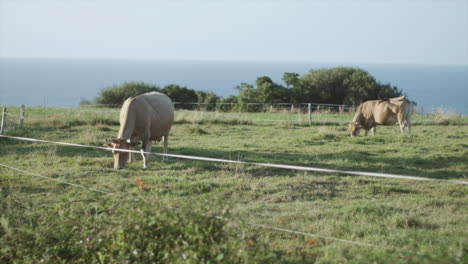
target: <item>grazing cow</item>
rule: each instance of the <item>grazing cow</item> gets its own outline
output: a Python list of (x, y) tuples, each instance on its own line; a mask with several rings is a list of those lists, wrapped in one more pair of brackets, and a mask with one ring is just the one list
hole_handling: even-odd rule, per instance
[[(125, 167), (127, 161), (131, 161), (132, 157), (131, 153), (118, 151), (118, 149), (131, 149), (142, 141), (143, 168), (149, 167), (149, 154), (144, 154), (143, 152), (150, 152), (153, 140), (159, 142), (163, 139), (164, 153), (167, 153), (168, 147), (168, 137), (174, 118), (174, 112), (172, 102), (169, 97), (164, 94), (156, 92), (150, 92), (135, 97), (131, 97), (126, 100), (123, 105), (120, 112), (120, 127), (117, 139), (114, 139), (104, 144), (104, 146), (113, 148), (114, 160), (114, 169), (121, 169)], [(163, 162), (168, 157), (163, 156)]]
[(359, 105), (354, 116), (353, 120), (349, 125), (348, 131), (350, 132), (351, 136), (358, 136), (362, 128), (365, 129), (365, 135), (367, 135), (370, 129), (373, 135), (375, 135), (376, 125), (392, 125), (398, 122), (401, 130), (401, 134), (403, 136), (405, 124), (408, 126), (408, 134), (411, 138), (411, 116), (413, 112), (413, 108), (411, 102), (404, 96), (400, 97), (392, 98), (385, 100), (375, 100), (367, 101)]

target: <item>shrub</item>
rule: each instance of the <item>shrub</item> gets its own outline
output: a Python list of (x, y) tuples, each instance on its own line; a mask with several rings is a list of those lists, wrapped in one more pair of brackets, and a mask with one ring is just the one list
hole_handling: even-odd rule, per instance
[[(96, 104), (101, 104), (112, 105), (113, 107), (117, 107), (121, 106), (126, 99), (130, 97), (139, 95), (144, 93), (156, 91), (162, 91), (158, 86), (148, 84), (141, 82), (126, 82), (121, 85), (114, 86), (102, 89), (98, 96), (94, 100)], [(90, 102), (82, 99), (83, 104)]]
[(76, 206), (66, 210), (62, 208), (62, 215), (51, 214), (56, 208), (43, 208), (34, 215), (9, 214), (0, 218), (0, 262), (13, 263), (37, 262), (52, 263), (243, 263), (247, 258), (254, 262), (263, 261), (270, 262), (281, 255), (267, 256), (266, 251), (269, 246), (261, 242), (249, 245), (246, 241), (253, 238), (244, 236), (243, 225), (226, 210), (217, 205), (213, 208), (213, 204), (196, 205), (192, 203), (187, 207), (172, 208), (155, 200), (128, 199), (123, 201), (119, 199), (97, 209), (85, 203), (81, 206)]
[(196, 91), (198, 92), (196, 92), (198, 99), (198, 103), (201, 104), (199, 108), (199, 110), (206, 111), (212, 111), (216, 110), (218, 100), (220, 99), (215, 93), (211, 92)]
[[(173, 102), (184, 103), (193, 103), (198, 101), (198, 97), (195, 91), (186, 87), (183, 87), (175, 84), (172, 84), (165, 86), (162, 90), (163, 93), (170, 97)], [(196, 105), (191, 105), (191, 106), (187, 108), (192, 108)], [(187, 109), (185, 104), (183, 107)]]

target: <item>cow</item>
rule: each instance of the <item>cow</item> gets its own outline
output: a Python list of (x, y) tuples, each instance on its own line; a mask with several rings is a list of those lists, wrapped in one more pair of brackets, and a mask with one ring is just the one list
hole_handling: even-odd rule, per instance
[[(164, 94), (157, 92), (150, 92), (126, 99), (120, 111), (120, 127), (117, 138), (106, 142), (105, 147), (113, 148), (114, 160), (114, 169), (121, 169), (125, 168), (127, 161), (132, 161), (132, 153), (119, 151), (119, 149), (131, 150), (141, 142), (142, 144), (141, 153), (143, 157), (143, 168), (149, 168), (149, 155), (143, 152), (151, 152), (152, 141), (163, 141), (164, 153), (168, 152), (168, 140), (169, 132), (173, 124), (174, 118), (174, 111), (172, 102), (170, 98)], [(167, 156), (163, 156), (163, 161), (167, 160)]]
[(398, 122), (402, 136), (404, 133), (405, 124), (408, 128), (408, 136), (411, 137), (411, 116), (413, 112), (413, 108), (412, 103), (404, 96), (400, 97), (392, 98), (384, 100), (371, 100), (360, 104), (357, 109), (353, 119), (349, 124), (348, 130), (352, 136), (358, 136), (361, 129), (365, 129), (366, 137), (370, 129), (373, 136), (375, 135), (376, 125), (392, 125)]

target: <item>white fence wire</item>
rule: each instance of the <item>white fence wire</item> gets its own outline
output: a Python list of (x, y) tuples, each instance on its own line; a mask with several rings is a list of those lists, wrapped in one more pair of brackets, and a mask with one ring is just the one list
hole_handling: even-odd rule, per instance
[[(215, 162), (222, 163), (226, 163), (241, 164), (257, 166), (274, 168), (294, 170), (314, 172), (331, 173), (355, 175), (384, 178), (402, 179), (409, 180), (444, 182), (459, 184), (468, 184), (468, 181), (440, 179), (396, 174), (394, 174), (376, 172), (354, 171), (322, 168), (280, 164), (251, 162), (236, 160), (232, 160), (186, 155), (149, 152), (140, 151), (123, 149), (118, 149), (119, 152), (138, 153), (147, 154), (170, 157), (183, 159)], [(107, 150), (117, 150), (112, 148), (94, 146), (72, 143), (37, 139), (31, 138), (0, 135), (0, 137), (33, 142), (46, 143), (70, 146), (85, 148), (89, 148)]]

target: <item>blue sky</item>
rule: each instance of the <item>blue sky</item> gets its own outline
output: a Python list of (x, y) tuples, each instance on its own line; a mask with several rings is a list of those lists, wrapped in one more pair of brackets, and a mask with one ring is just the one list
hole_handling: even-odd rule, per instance
[(96, 1), (86, 0), (75, 1), (45, 0), (0, 0), (0, 57), (49, 57), (72, 58), (218, 60), (334, 62), (432, 64), (468, 64), (468, 0), (319, 0), (315, 1), (297, 0), (173, 0), (137, 1), (105, 0)]

